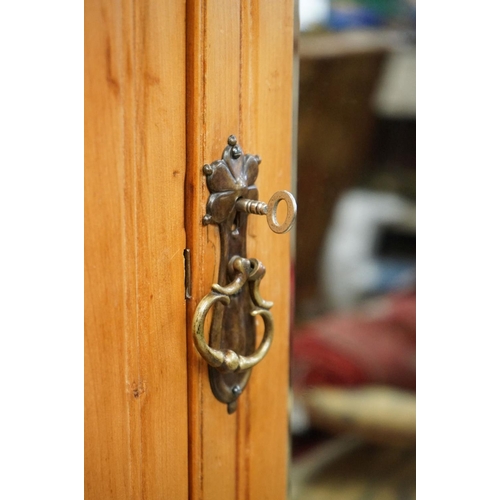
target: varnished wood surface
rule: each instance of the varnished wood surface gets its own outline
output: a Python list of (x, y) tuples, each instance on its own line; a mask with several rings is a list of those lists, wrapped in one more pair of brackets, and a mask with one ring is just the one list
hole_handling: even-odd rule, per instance
[(159, 0), (141, 2), (101, 0), (86, 0), (85, 5), (85, 497), (89, 499), (187, 499), (187, 386), (183, 250), (185, 246), (184, 216), (185, 137), (185, 6), (183, 1)]
[[(188, 244), (192, 254), (192, 299), (188, 302), (187, 315), (187, 331), (191, 332), (191, 323), (196, 305), (210, 290), (211, 284), (217, 282), (218, 272), (219, 244), (216, 226), (203, 227), (201, 223), (209, 193), (202, 174), (202, 166), (220, 157), (230, 133), (238, 134), (239, 116), (240, 26), (240, 4), (238, 0), (204, 2), (200, 0), (189, 0), (187, 13), (188, 71), (187, 90), (187, 142), (189, 146), (187, 153), (186, 225)], [(200, 358), (189, 335), (188, 348), (189, 392), (189, 433), (190, 499), (238, 498), (237, 417), (227, 415), (226, 406), (218, 402), (212, 394), (208, 378), (207, 363)]]
[[(85, 191), (85, 491), (87, 499), (217, 499), (286, 499), (288, 420), (287, 415), (290, 266), (289, 237), (272, 234), (264, 218), (250, 217), (248, 254), (264, 261), (268, 271), (261, 288), (265, 298), (274, 301), (275, 339), (267, 358), (256, 368), (236, 414), (228, 415), (226, 407), (215, 399), (210, 389), (206, 364), (194, 349), (190, 325), (196, 304), (217, 280), (219, 245), (217, 228), (201, 226), (208, 192), (201, 170), (203, 164), (219, 158), (229, 134), (236, 134), (244, 150), (262, 156), (258, 185), (264, 202), (278, 189), (290, 189), (293, 25), (293, 3), (289, 1), (179, 1), (86, 0), (85, 8), (85, 148), (86, 154)], [(192, 255), (192, 299), (185, 305), (183, 249), (189, 247)]]
[[(193, 298), (188, 304), (188, 332), (196, 305), (217, 280), (219, 244), (217, 229), (213, 226), (203, 227), (201, 222), (209, 194), (202, 173), (202, 166), (219, 158), (230, 134), (236, 135), (245, 153), (260, 154), (262, 161), (257, 182), (262, 200), (267, 202), (276, 189), (290, 189), (291, 168), (293, 29), (293, 1), (208, 1), (189, 0), (188, 5), (188, 121), (187, 136), (188, 152), (186, 229), (193, 260)], [(249, 219), (248, 256), (261, 259), (268, 270), (261, 287), (264, 298), (274, 301), (275, 338), (269, 354), (253, 371), (249, 384), (239, 401), (236, 414), (228, 415), (225, 405), (218, 402), (211, 393), (206, 365), (188, 342), (190, 463), (190, 499), (229, 498), (259, 500), (264, 499), (277, 500), (286, 498), (288, 447), (288, 364), (290, 289), (289, 236), (272, 234), (264, 218), (253, 216)]]
[[(290, 290), (291, 269), (290, 258), (290, 236), (274, 234), (263, 217), (250, 217), (248, 254), (262, 260), (267, 270), (261, 285), (262, 296), (275, 303), (272, 309), (275, 325), (275, 334), (273, 344), (266, 358), (253, 371), (248, 390), (241, 403), (246, 412), (245, 428), (240, 430), (240, 449), (247, 454), (242, 468), (247, 469), (246, 495), (240, 497), (252, 500), (287, 499), (289, 351), (290, 309), (291, 305)], [(260, 199), (267, 202), (274, 192), (283, 189), (291, 190), (292, 150), (293, 8), (293, 1), (276, 1), (261, 0), (247, 4), (242, 17), (242, 31), (247, 34), (242, 44), (242, 60), (244, 64), (241, 87), (242, 105), (240, 134), (242, 143), (247, 151), (259, 154), (262, 160), (258, 181)]]

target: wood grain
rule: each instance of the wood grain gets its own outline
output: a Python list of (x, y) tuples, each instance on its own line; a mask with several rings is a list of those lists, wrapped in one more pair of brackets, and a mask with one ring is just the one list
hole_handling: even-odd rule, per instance
[[(240, 449), (246, 450), (246, 460), (241, 465), (247, 476), (245, 500), (274, 500), (287, 498), (289, 353), (290, 303), (290, 236), (272, 233), (263, 217), (250, 217), (249, 229), (248, 254), (262, 260), (267, 270), (261, 285), (262, 297), (275, 302), (272, 309), (275, 325), (275, 334), (272, 347), (265, 359), (254, 369), (244, 401), (246, 408), (245, 427), (240, 430)], [(242, 44), (243, 75), (241, 85), (242, 107), (241, 117), (241, 141), (245, 150), (259, 154), (262, 159), (258, 180), (260, 199), (267, 202), (274, 192), (282, 189), (291, 190), (292, 148), (293, 10), (293, 1), (254, 0), (243, 10), (242, 31), (247, 34)]]
[(183, 1), (159, 0), (142, 2), (101, 0), (86, 0), (85, 8), (85, 494), (87, 499), (128, 498), (187, 498), (187, 387), (183, 250), (185, 246), (184, 217), (185, 137), (185, 26), (182, 22), (185, 6)]
[[(189, 332), (195, 307), (217, 279), (219, 242), (215, 226), (202, 227), (201, 222), (209, 194), (201, 170), (203, 165), (219, 158), (230, 134), (236, 135), (245, 152), (259, 154), (263, 159), (257, 184), (260, 190), (260, 198), (266, 202), (277, 189), (290, 189), (291, 166), (293, 29), (293, 1), (209, 1), (189, 0), (188, 5), (188, 169), (187, 173), (186, 224), (188, 243), (193, 255), (193, 297), (188, 306), (187, 324)], [(206, 366), (193, 347), (192, 342), (188, 343), (190, 431), (190, 497), (198, 499), (226, 498), (279, 500), (286, 497), (288, 424), (288, 354), (290, 295), (290, 262), (289, 237), (272, 234), (264, 218), (250, 217), (248, 255), (262, 259), (268, 270), (261, 287), (265, 298), (274, 301), (275, 339), (268, 357), (253, 370), (249, 385), (240, 400), (237, 413), (227, 415), (226, 407), (215, 399), (210, 390)]]
[[(213, 1), (189, 0), (187, 14), (188, 43), (187, 120), (187, 160), (186, 227), (188, 243), (192, 256), (192, 296), (187, 309), (187, 331), (191, 333), (191, 323), (196, 305), (210, 290), (210, 285), (218, 280), (219, 239), (214, 226), (203, 227), (201, 223), (209, 193), (202, 174), (202, 165), (220, 157), (229, 135), (239, 133), (240, 6), (239, 1)], [(190, 499), (237, 498), (238, 478), (236, 439), (238, 429), (235, 415), (228, 416), (225, 406), (214, 398), (209, 385), (207, 364), (199, 357), (189, 333), (188, 350), (189, 390), (189, 429)]]
[[(265, 298), (274, 301), (275, 339), (269, 356), (256, 368), (236, 414), (228, 415), (225, 407), (211, 394), (206, 365), (194, 349), (190, 329), (195, 306), (218, 278), (219, 242), (216, 227), (201, 225), (208, 193), (201, 171), (202, 165), (219, 157), (230, 133), (237, 135), (245, 151), (261, 155), (263, 162), (258, 184), (265, 202), (276, 189), (290, 189), (291, 143), (293, 4), (289, 1), (248, 1), (154, 0), (139, 2), (128, 0), (87, 0), (85, 6), (85, 148), (86, 152), (85, 191), (85, 492), (88, 499), (127, 498), (211, 499), (215, 498), (282, 499), (286, 497), (289, 294), (289, 237), (272, 234), (263, 219), (251, 217), (249, 254), (262, 260), (269, 270), (261, 288)], [(192, 299), (185, 308), (183, 250), (186, 246), (192, 250)]]
[(129, 457), (131, 439), (129, 423), (130, 394), (126, 387), (127, 355), (126, 333), (127, 319), (124, 314), (127, 289), (126, 263), (123, 258), (124, 236), (122, 191), (123, 167), (123, 107), (119, 93), (120, 62), (115, 58), (121, 47), (121, 37), (117, 29), (119, 12), (100, 2), (86, 1), (85, 6), (85, 395), (85, 494), (88, 499), (107, 498), (128, 498), (132, 483), (131, 463)]

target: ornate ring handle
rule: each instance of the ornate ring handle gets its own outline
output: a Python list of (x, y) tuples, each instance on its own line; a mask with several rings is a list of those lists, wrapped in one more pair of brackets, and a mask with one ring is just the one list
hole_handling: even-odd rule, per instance
[[(268, 309), (272, 306), (271, 302), (264, 301), (260, 296), (259, 289), (259, 283), (266, 271), (260, 262), (255, 259), (244, 259), (236, 256), (230, 263), (239, 272), (233, 282), (225, 287), (216, 284), (212, 285), (212, 291), (203, 298), (198, 305), (195, 312), (193, 326), (193, 335), (197, 350), (209, 365), (224, 373), (250, 369), (262, 360), (267, 353), (272, 343), (274, 328), (272, 315)], [(205, 340), (204, 327), (205, 319), (210, 309), (215, 303), (220, 302), (227, 306), (230, 302), (231, 296), (237, 294), (248, 280), (251, 284), (251, 295), (254, 303), (261, 306), (251, 312), (252, 317), (259, 315), (264, 319), (265, 330), (263, 338), (258, 348), (253, 354), (245, 356), (238, 354), (231, 349), (220, 350), (210, 347)]]

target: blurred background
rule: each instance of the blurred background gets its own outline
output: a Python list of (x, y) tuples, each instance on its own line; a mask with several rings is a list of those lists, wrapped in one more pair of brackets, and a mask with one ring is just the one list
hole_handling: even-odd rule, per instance
[(415, 499), (415, 442), (416, 248), (415, 186), (416, 182), (416, 0), (300, 0), (297, 174), (297, 200), (299, 208), (297, 220), (295, 266), (295, 317), (293, 322), (291, 372), (293, 401), (291, 415), (292, 447), (291, 500), (356, 499)]

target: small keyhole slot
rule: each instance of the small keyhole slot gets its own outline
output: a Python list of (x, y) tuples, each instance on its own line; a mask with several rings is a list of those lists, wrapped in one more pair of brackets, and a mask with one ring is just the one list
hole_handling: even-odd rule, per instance
[(237, 211), (234, 217), (233, 222), (231, 226), (231, 231), (233, 236), (237, 236), (239, 235), (240, 219), (240, 213), (238, 212)]

